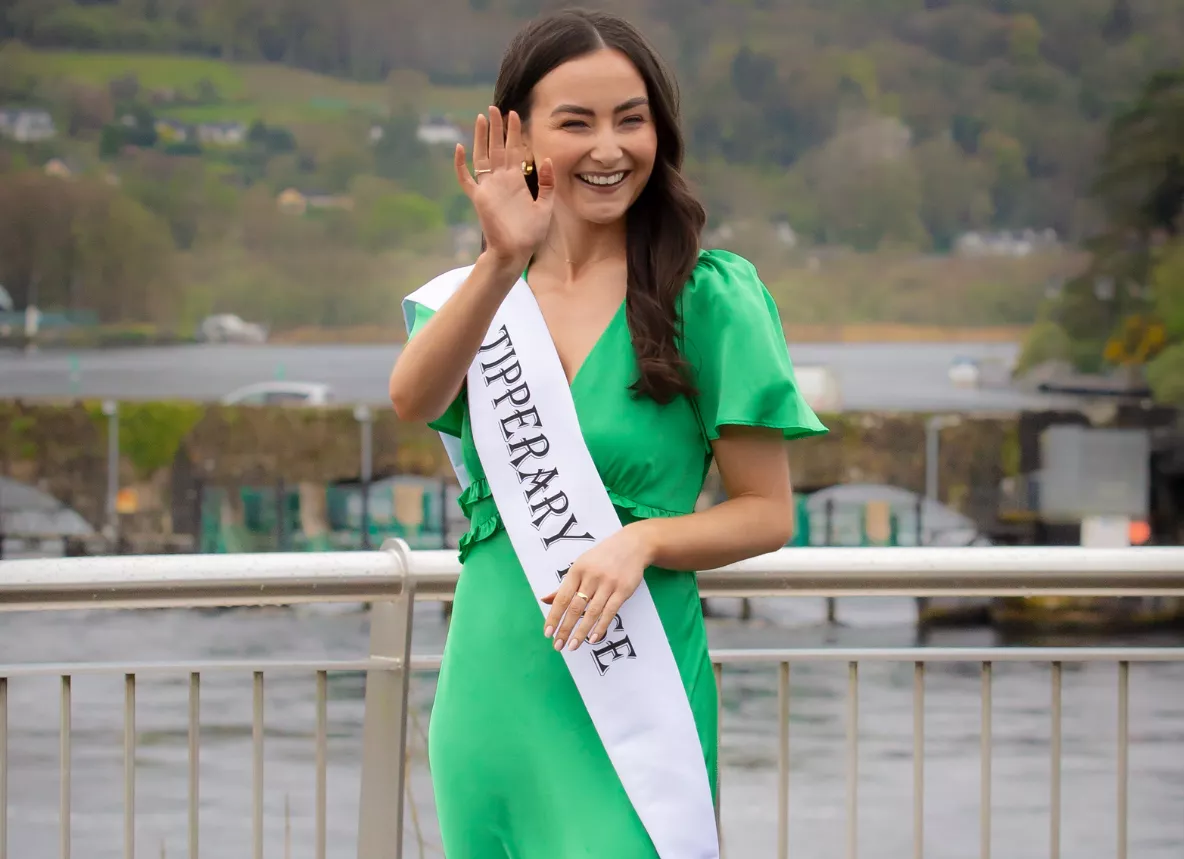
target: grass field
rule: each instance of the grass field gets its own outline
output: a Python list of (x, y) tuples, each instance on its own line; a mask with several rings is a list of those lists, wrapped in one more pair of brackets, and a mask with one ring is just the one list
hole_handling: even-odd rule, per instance
[(1067, 251), (1053, 251), (1024, 258), (938, 256), (907, 252), (884, 251), (875, 253), (843, 253), (808, 264), (781, 265), (769, 260), (760, 269), (770, 290), (789, 321), (802, 325), (858, 327), (862, 323), (893, 319), (903, 330), (911, 327), (972, 327), (979, 330), (1035, 319), (1050, 284), (1077, 274), (1085, 263), (1083, 254)]
[[(219, 104), (162, 108), (159, 113), (188, 121), (251, 121), (257, 118), (271, 123), (330, 121), (352, 111), (381, 117), (387, 111), (388, 93), (386, 85), (350, 81), (277, 64), (231, 63), (211, 58), (156, 54), (29, 50), (25, 52), (30, 72), (42, 78), (57, 78), (99, 86), (124, 75), (134, 74), (144, 90), (171, 88), (193, 97), (204, 79), (213, 84), (225, 103)], [(463, 122), (488, 105), (490, 87), (428, 87), (423, 94), (424, 111), (449, 115)]]
[(247, 94), (245, 78), (240, 67), (210, 59), (178, 55), (63, 51), (53, 50), (29, 50), (23, 54), (28, 58), (30, 72), (40, 77), (59, 77), (84, 83), (103, 86), (111, 80), (130, 73), (136, 75), (142, 87), (153, 89), (170, 87), (195, 93), (197, 85), (203, 78), (209, 80), (225, 98), (241, 98)]

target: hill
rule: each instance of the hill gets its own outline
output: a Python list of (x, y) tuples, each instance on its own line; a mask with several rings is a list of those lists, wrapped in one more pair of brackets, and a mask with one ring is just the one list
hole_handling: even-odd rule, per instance
[[(333, 121), (352, 111), (382, 120), (390, 113), (390, 97), (387, 84), (354, 81), (276, 63), (224, 61), (216, 58), (168, 54), (124, 52), (82, 52), (59, 49), (27, 51), (21, 64), (28, 73), (47, 83), (73, 83), (106, 89), (111, 81), (133, 77), (141, 89), (158, 95), (157, 114), (187, 122), (238, 121), (249, 123), (258, 120), (271, 124)], [(424, 109), (432, 113), (474, 115), (488, 104), (487, 86), (438, 86), (427, 84), (420, 95)], [(184, 103), (171, 104), (170, 99)]]
[[(762, 215), (789, 219), (800, 232), (816, 240), (872, 247), (885, 237), (944, 247), (964, 228), (1051, 228), (1074, 240), (1097, 228), (1097, 211), (1081, 203), (1109, 116), (1133, 98), (1143, 79), (1184, 57), (1184, 0), (797, 0), (637, 0), (629, 3), (593, 3), (622, 9), (645, 30), (677, 65), (684, 85), (691, 150), (709, 185), (738, 168), (782, 177), (772, 188), (780, 203), (719, 194), (713, 209), (721, 214), (758, 208)], [(319, 112), (308, 101), (324, 96), (328, 104), (387, 107), (381, 86), (392, 75), (412, 73), (425, 80), (416, 108), (455, 107), (467, 120), (477, 93), (488, 92), (508, 36), (529, 16), (558, 4), (539, 0), (437, 0), (430, 2), (350, 0), (321, 4), (292, 0), (244, 0), (230, 4), (204, 0), (47, 0), (33, 4), (0, 4), (0, 35), (35, 47), (83, 50), (130, 48), (251, 63), (277, 63), (374, 85), (368, 88), (306, 77), (307, 91), (281, 75), (274, 89), (253, 78), (259, 67), (212, 70), (209, 79), (229, 99), (243, 93), (277, 102), (271, 121), (286, 122)], [(827, 154), (843, 131), (867, 136), (905, 132), (910, 146), (887, 166), (871, 162), (841, 182), (829, 172)], [(905, 216), (868, 227), (846, 223), (816, 198), (838, 199), (837, 207), (870, 195), (879, 209), (905, 209)], [(161, 61), (153, 71), (165, 86), (196, 67)], [(101, 83), (103, 60), (62, 60)], [(861, 128), (867, 116), (896, 119), (900, 126)], [(447, 96), (436, 87), (459, 85), (469, 90)], [(246, 106), (239, 117), (256, 118)]]
[[(299, 0), (90, 0), (0, 4), (0, 106), (48, 110), (60, 132), (50, 140), (0, 143), (0, 277), (18, 302), (91, 310), (107, 321), (142, 321), (185, 329), (213, 311), (237, 312), (282, 328), (398, 323), (397, 297), (425, 273), (454, 263), (471, 250), (471, 215), (451, 176), (449, 128), (463, 139), (476, 112), (486, 105), (504, 44), (525, 18), (552, 4), (536, 0), (349, 0), (323, 5)], [(1084, 266), (1077, 243), (1100, 230), (1105, 215), (1087, 194), (1111, 117), (1134, 98), (1146, 77), (1184, 55), (1184, 0), (797, 0), (623, 0), (618, 5), (652, 37), (680, 70), (689, 150), (688, 172), (709, 207), (712, 242), (724, 243), (755, 259), (793, 324), (1026, 325), (1035, 320), (1043, 301)], [(1016, 245), (1002, 230), (1045, 236), (1056, 239), (1019, 256), (951, 254), (961, 236), (984, 237), (990, 247)], [(422, 134), (428, 117), (440, 117), (443, 145)]]

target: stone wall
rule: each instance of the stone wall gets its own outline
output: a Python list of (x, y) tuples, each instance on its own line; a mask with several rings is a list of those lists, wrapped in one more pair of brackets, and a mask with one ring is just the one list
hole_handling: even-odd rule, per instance
[[(181, 496), (198, 481), (208, 485), (324, 485), (358, 478), (361, 447), (360, 429), (351, 409), (227, 407), (165, 401), (120, 404), (120, 486), (131, 490), (135, 511), (123, 515), (120, 529), (128, 533), (167, 533), (174, 530), (174, 516), (185, 507)], [(98, 528), (104, 522), (108, 420), (98, 402), (0, 402), (0, 473), (37, 487), (77, 510)], [(925, 478), (925, 415), (848, 413), (821, 416), (832, 432), (826, 436), (793, 442), (790, 447), (795, 487), (806, 491), (849, 482), (887, 483), (921, 492)], [(968, 513), (977, 489), (991, 492), (1004, 475), (1017, 473), (1019, 458), (1018, 420), (1014, 417), (967, 419), (961, 425), (941, 431), (941, 497)], [(374, 477), (405, 474), (451, 477), (451, 470), (437, 435), (425, 426), (402, 423), (388, 410), (374, 414), (373, 443)]]

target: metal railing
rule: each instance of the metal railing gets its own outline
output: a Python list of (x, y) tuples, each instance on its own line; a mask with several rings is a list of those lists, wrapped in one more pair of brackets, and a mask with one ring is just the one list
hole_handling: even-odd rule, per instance
[[(124, 856), (132, 859), (135, 849), (137, 677), (162, 673), (188, 675), (188, 857), (198, 857), (201, 676), (211, 672), (240, 671), (252, 677), (252, 856), (262, 859), (264, 831), (264, 676), (271, 672), (315, 673), (315, 856), (326, 857), (327, 679), (331, 672), (366, 672), (357, 846), (360, 859), (402, 857), (410, 672), (438, 669), (439, 657), (411, 658), (412, 608), (416, 600), (451, 600), (459, 572), (456, 554), (442, 551), (411, 552), (400, 541), (388, 541), (380, 551), (318, 554), (186, 555), (0, 561), (0, 612), (283, 605), (342, 601), (371, 603), (369, 657), (347, 661), (238, 661), (36, 664), (0, 665), (0, 859), (8, 859), (8, 684), (13, 677), (60, 677), (60, 857), (71, 855), (71, 734), (72, 678), (92, 673), (124, 676)], [(1042, 548), (788, 549), (698, 576), (703, 597), (813, 596), (1020, 597), (1065, 595), (1103, 597), (1184, 597), (1184, 548), (1098, 549)], [(1083, 648), (831, 648), (712, 651), (716, 682), (722, 688), (724, 665), (776, 664), (778, 673), (777, 857), (789, 855), (790, 673), (792, 663), (846, 663), (846, 856), (858, 856), (859, 674), (862, 662), (900, 662), (913, 664), (913, 856), (924, 856), (924, 718), (926, 667), (931, 663), (978, 663), (981, 676), (980, 857), (991, 857), (993, 665), (1002, 662), (1037, 662), (1051, 664), (1049, 856), (1061, 856), (1062, 671), (1066, 663), (1099, 662), (1117, 664), (1118, 750), (1115, 784), (1118, 858), (1127, 857), (1130, 665), (1137, 662), (1184, 662), (1184, 647)]]

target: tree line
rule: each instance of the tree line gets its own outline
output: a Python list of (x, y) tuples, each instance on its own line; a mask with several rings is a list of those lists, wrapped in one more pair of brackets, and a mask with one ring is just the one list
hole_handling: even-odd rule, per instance
[[(1130, 100), (1146, 77), (1184, 54), (1184, 2), (1177, 0), (835, 0), (783, 4), (767, 0), (621, 0), (593, 4), (621, 10), (646, 30), (678, 67), (686, 94), (686, 121), (692, 152), (701, 163), (778, 171), (784, 178), (776, 187), (784, 201), (768, 214), (792, 220), (800, 231), (820, 239), (867, 244), (866, 229), (842, 225), (824, 205), (838, 188), (804, 203), (801, 188), (828, 183), (825, 150), (850, 124), (851, 116), (894, 117), (907, 133), (917, 158), (873, 152), (845, 182), (884, 210), (905, 207), (911, 220), (904, 233), (919, 234), (938, 248), (947, 247), (953, 232), (969, 227), (1051, 227), (1067, 237), (1080, 238), (1099, 226), (1099, 212), (1082, 201), (1109, 117)], [(506, 40), (525, 18), (561, 4), (543, 0), (334, 0), (0, 0), (0, 36), (43, 47), (185, 52), (237, 61), (276, 62), (359, 80), (380, 81), (400, 70), (419, 71), (435, 84), (490, 84)], [(959, 200), (932, 198), (952, 181)], [(938, 157), (941, 170), (926, 171), (930, 154)]]

